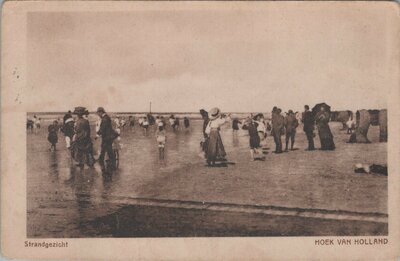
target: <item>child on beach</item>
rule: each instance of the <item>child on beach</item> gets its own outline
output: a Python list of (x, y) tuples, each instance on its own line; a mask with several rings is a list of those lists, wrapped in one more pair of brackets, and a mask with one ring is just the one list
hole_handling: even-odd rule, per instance
[(263, 154), (262, 153), (260, 143), (260, 137), (258, 129), (259, 124), (254, 120), (250, 120), (247, 125), (248, 130), (249, 134), (249, 142), (250, 146), (251, 160), (253, 161), (257, 159), (260, 160), (264, 160), (265, 158)]
[(56, 145), (58, 141), (58, 122), (56, 120), (52, 123), (54, 124), (49, 125), (48, 130), (48, 141), (50, 142), (51, 146), (49, 150), (51, 151), (51, 150), (55, 151), (56, 149)]
[(158, 144), (159, 154), (159, 158), (160, 160), (164, 159), (164, 152), (166, 140), (166, 133), (163, 125), (159, 124), (158, 128), (156, 132), (156, 140)]
[(144, 117), (143, 119), (142, 126), (144, 130), (144, 134), (147, 135), (147, 131), (149, 127), (149, 122), (147, 118), (148, 117)]

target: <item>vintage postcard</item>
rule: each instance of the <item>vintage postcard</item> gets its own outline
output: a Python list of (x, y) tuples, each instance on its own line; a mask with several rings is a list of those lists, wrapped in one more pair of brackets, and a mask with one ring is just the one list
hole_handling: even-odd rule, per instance
[(393, 260), (400, 258), (400, 160), (400, 10), (397, 2), (379, 1), (317, 2), (213, 1), (6, 1), (2, 8), (1, 37), (1, 250), (4, 257), (10, 259), (95, 260)]

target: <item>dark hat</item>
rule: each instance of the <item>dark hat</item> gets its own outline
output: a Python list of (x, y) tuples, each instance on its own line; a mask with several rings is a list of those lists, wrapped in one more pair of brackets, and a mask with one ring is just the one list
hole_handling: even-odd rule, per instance
[(206, 110), (202, 109), (200, 109), (200, 114), (204, 117), (208, 117), (208, 112)]
[(84, 115), (87, 110), (85, 107), (75, 107), (74, 112), (72, 113), (79, 115)]
[(289, 114), (293, 114), (293, 110), (289, 110), (288, 113)]
[(103, 107), (98, 107), (97, 109), (97, 113), (105, 113), (105, 111)]

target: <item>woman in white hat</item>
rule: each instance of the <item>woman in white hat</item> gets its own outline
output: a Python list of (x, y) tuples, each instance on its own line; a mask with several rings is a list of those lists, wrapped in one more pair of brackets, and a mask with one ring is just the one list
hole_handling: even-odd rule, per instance
[(210, 165), (215, 165), (216, 160), (225, 160), (226, 152), (225, 152), (221, 137), (219, 131), (221, 126), (225, 123), (230, 119), (229, 114), (228, 117), (222, 116), (219, 108), (212, 108), (208, 113), (209, 117), (209, 121), (206, 128), (205, 132), (209, 137), (207, 151), (206, 156), (207, 154), (207, 163)]

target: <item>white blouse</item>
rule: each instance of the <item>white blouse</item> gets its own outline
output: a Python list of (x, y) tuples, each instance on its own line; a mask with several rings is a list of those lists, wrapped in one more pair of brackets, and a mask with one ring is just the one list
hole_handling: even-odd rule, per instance
[(218, 128), (227, 122), (231, 120), (230, 119), (229, 117), (227, 118), (218, 118), (210, 121), (210, 128)]

